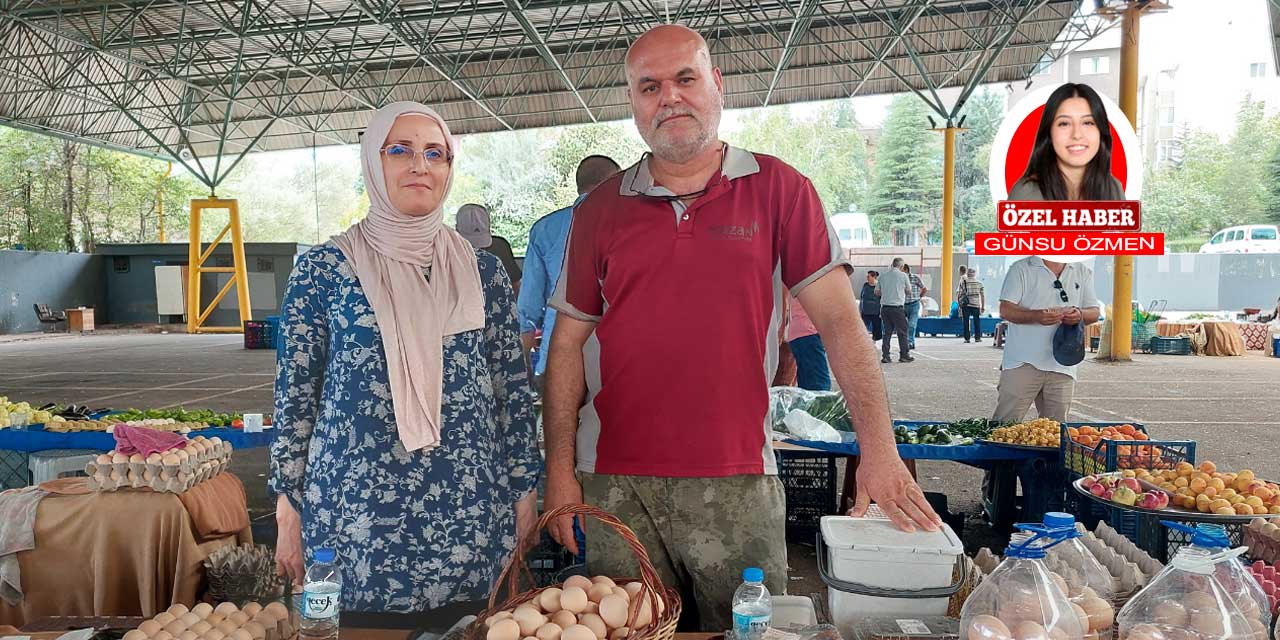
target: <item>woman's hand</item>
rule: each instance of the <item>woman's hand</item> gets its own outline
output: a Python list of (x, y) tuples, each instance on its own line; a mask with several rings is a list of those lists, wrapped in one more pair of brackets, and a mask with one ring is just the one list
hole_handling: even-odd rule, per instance
[(516, 523), (517, 543), (521, 545), (523, 549), (527, 550), (535, 546), (538, 541), (536, 537), (537, 511), (537, 493), (536, 488), (528, 495), (515, 503), (514, 507)]
[(278, 533), (276, 547), (277, 574), (286, 577), (295, 585), (301, 585), (305, 575), (302, 546), (301, 517), (285, 496), (279, 495), (277, 501), (276, 517)]

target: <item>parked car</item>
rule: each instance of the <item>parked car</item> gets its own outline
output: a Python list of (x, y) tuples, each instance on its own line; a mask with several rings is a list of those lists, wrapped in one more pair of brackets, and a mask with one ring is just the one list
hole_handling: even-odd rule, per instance
[(831, 215), (830, 221), (838, 236), (843, 249), (850, 249), (873, 246), (872, 229), (867, 214), (854, 212)]
[(1206, 243), (1201, 246), (1199, 253), (1280, 253), (1280, 229), (1275, 225), (1243, 225), (1232, 227), (1219, 231)]

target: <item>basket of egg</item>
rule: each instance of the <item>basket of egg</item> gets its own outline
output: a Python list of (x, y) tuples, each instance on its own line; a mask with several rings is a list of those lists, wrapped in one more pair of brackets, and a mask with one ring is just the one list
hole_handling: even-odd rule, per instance
[[(673, 640), (681, 611), (681, 602), (677, 591), (663, 585), (644, 548), (632, 530), (614, 516), (590, 505), (572, 504), (560, 507), (543, 514), (534, 533), (538, 534), (556, 518), (567, 515), (589, 516), (610, 527), (627, 542), (636, 558), (639, 568), (639, 579), (618, 579), (602, 576), (593, 577), (571, 576), (561, 585), (520, 592), (521, 576), (530, 584), (534, 583), (526, 566), (523, 548), (519, 545), (498, 580), (489, 600), (489, 608), (479, 614), (466, 633), (466, 640)], [(504, 584), (509, 598), (500, 603), (496, 600)]]
[(176, 604), (125, 634), (122, 640), (289, 640), (295, 633), (288, 609), (281, 602), (272, 602), (265, 606), (253, 601), (240, 608), (229, 602), (223, 602), (215, 607), (207, 603), (199, 603), (189, 609), (185, 605)]
[(182, 446), (151, 454), (145, 457), (140, 454), (106, 453), (86, 465), (86, 473), (90, 476), (89, 487), (95, 491), (115, 491), (121, 489), (133, 489), (148, 488), (158, 492), (184, 493), (193, 486), (222, 472), (230, 462), (232, 446), (216, 437), (209, 439), (198, 437), (187, 441)]

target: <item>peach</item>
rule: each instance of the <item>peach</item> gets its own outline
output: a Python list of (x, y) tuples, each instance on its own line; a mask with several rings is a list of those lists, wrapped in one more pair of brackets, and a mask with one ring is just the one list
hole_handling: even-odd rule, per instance
[(1203, 490), (1202, 494), (1212, 499), (1218, 496), (1218, 490), (1212, 486), (1208, 486)]
[(1175, 470), (1179, 476), (1189, 476), (1194, 472), (1195, 468), (1194, 466), (1187, 462), (1183, 461), (1178, 463), (1175, 468)]
[(1189, 487), (1193, 492), (1200, 493), (1204, 492), (1208, 485), (1207, 479), (1196, 477), (1189, 482)]
[(1211, 474), (1215, 473), (1217, 469), (1215, 463), (1208, 461), (1203, 461), (1199, 466), (1199, 470), (1207, 474)]
[(1224, 507), (1217, 509), (1213, 510), (1213, 513), (1217, 515), (1238, 515), (1236, 510), (1230, 507)]
[(1234, 510), (1237, 515), (1253, 515), (1253, 510), (1252, 506), (1244, 503), (1241, 503), (1234, 505)]
[(1254, 496), (1250, 496), (1245, 499), (1244, 503), (1254, 508), (1261, 508), (1265, 506), (1261, 498)]
[(1188, 478), (1184, 476), (1180, 476), (1173, 481), (1173, 483), (1176, 487), (1183, 488), (1189, 487), (1190, 482)]
[(1269, 514), (1280, 515), (1280, 505), (1274, 505), (1269, 507)]
[(1209, 505), (1210, 510), (1215, 512), (1220, 509), (1232, 507), (1232, 503), (1228, 500), (1221, 499), (1217, 499), (1211, 501)]
[(1209, 480), (1209, 486), (1214, 487), (1218, 492), (1223, 491), (1226, 487), (1225, 483), (1222, 478), (1218, 477), (1214, 477)]
[(1248, 481), (1252, 481), (1255, 480), (1255, 475), (1253, 471), (1248, 469), (1240, 470), (1237, 475), (1237, 479), (1244, 479)]

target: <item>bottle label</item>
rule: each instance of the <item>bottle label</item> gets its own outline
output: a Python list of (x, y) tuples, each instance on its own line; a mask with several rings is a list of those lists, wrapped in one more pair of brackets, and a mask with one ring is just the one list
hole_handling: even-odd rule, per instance
[(771, 623), (771, 614), (759, 615), (752, 615), (734, 612), (733, 619), (735, 637), (741, 640), (749, 638), (761, 638), (769, 628)]
[(316, 620), (328, 619), (337, 616), (339, 612), (340, 591), (317, 592), (304, 589), (303, 600), (303, 616), (309, 619)]

